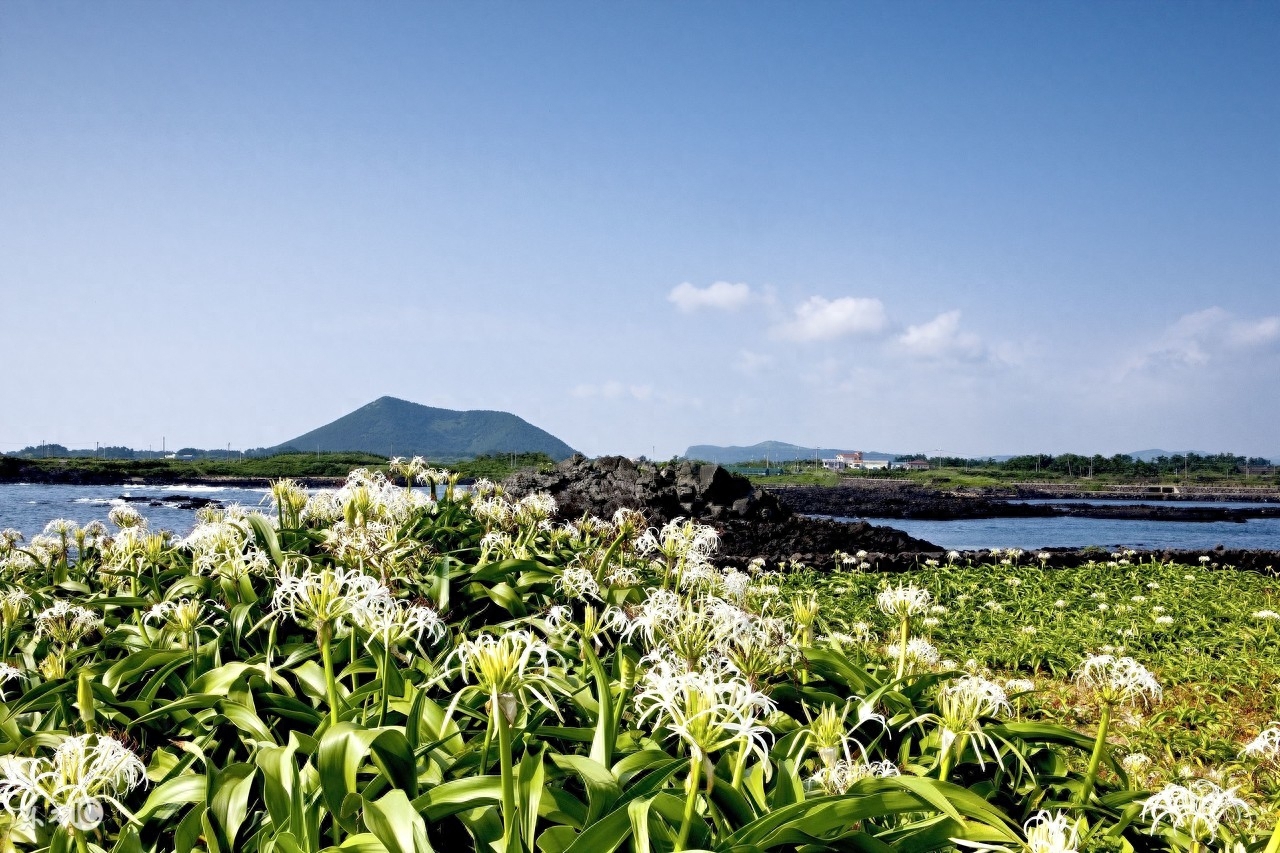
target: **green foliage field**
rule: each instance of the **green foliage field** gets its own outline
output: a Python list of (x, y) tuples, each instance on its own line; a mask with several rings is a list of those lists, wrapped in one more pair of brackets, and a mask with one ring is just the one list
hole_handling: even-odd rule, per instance
[(928, 566), (894, 577), (845, 571), (819, 577), (800, 567), (716, 567), (714, 530), (680, 521), (653, 530), (635, 513), (560, 525), (545, 494), (510, 501), (489, 482), (463, 492), (447, 474), (409, 463), (414, 489), (359, 470), (338, 490), (308, 495), (286, 481), (274, 485), (272, 513), (202, 510), (198, 526), (183, 540), (152, 532), (133, 508), (116, 507), (107, 526), (54, 521), (37, 538), (0, 537), (0, 850), (249, 853), (419, 853), (472, 850), (539, 853), (978, 850), (1127, 851), (1262, 850), (1271, 832), (1280, 729), (1270, 728), (1276, 666), (1272, 579), (1216, 566), (1108, 565), (1048, 573), (1020, 554), (994, 566)]

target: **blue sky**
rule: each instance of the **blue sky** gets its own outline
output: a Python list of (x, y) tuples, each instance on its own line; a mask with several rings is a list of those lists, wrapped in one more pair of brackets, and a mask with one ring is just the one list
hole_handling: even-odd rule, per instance
[(671, 455), (694, 443), (747, 444), (766, 439), (851, 448), (967, 454), (1193, 448), (1280, 455), (1280, 5), (1272, 3), (63, 3), (10, 1), (0, 6), (0, 349), (7, 399), (0, 411), (0, 451), (39, 441), (248, 447), (278, 443), (386, 393), (434, 406), (512, 410), (586, 452)]

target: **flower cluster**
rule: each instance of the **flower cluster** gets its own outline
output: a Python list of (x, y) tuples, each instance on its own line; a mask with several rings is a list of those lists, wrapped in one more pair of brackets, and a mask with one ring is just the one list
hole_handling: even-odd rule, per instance
[(29, 822), (43, 811), (53, 815), (61, 826), (79, 830), (92, 829), (103, 817), (103, 801), (122, 808), (117, 797), (145, 782), (146, 767), (130, 749), (114, 738), (93, 734), (69, 737), (58, 746), (51, 758), (7, 756), (0, 758), (0, 806), (21, 822)]

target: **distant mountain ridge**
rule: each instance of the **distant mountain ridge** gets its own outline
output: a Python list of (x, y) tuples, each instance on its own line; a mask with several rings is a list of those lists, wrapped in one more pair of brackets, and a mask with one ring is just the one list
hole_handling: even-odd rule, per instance
[(1149, 449), (1132, 452), (1125, 454), (1136, 460), (1144, 462), (1148, 462), (1160, 457), (1172, 458), (1181, 456), (1185, 453), (1194, 454), (1202, 456), (1206, 456), (1210, 455), (1208, 452), (1195, 450), (1181, 451), (1169, 451), (1161, 449)]
[(279, 451), (289, 448), (305, 451), (360, 451), (385, 455), (409, 456), (418, 455), (438, 459), (467, 458), (489, 454), (542, 452), (559, 462), (576, 452), (562, 440), (508, 412), (484, 410), (459, 411), (431, 407), (388, 396), (384, 396), (330, 423), (282, 443), (272, 450)]
[[(766, 459), (779, 462), (828, 458), (833, 458), (836, 454), (854, 451), (857, 447), (847, 447), (838, 449), (805, 447), (778, 441), (765, 441), (749, 446), (692, 445), (685, 451), (684, 458), (727, 464), (740, 464), (745, 462)], [(866, 460), (893, 460), (903, 454), (864, 451), (863, 455)]]
[[(813, 448), (772, 440), (749, 446), (692, 445), (686, 450), (683, 457), (687, 459), (717, 462), (721, 464), (734, 464), (765, 459), (782, 462), (820, 458), (833, 458), (837, 453), (855, 451), (857, 447), (833, 448)], [(1159, 449), (1147, 449), (1124, 454), (1136, 460), (1148, 462), (1162, 456), (1169, 458), (1181, 457), (1184, 451), (1170, 451)], [(912, 454), (863, 451), (864, 458), (870, 460), (892, 460)], [(1016, 453), (1001, 455), (975, 457), (1003, 462), (1015, 457)], [(1187, 453), (1210, 456), (1206, 451), (1187, 451)], [(1272, 464), (1280, 464), (1280, 456), (1271, 457)]]

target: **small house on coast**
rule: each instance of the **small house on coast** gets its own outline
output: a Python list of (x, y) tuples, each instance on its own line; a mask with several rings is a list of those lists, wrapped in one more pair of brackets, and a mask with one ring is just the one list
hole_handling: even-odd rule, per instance
[(886, 469), (891, 466), (888, 460), (865, 460), (862, 450), (846, 453), (837, 453), (834, 459), (822, 459), (823, 467), (829, 470), (839, 471), (846, 470), (873, 470)]

